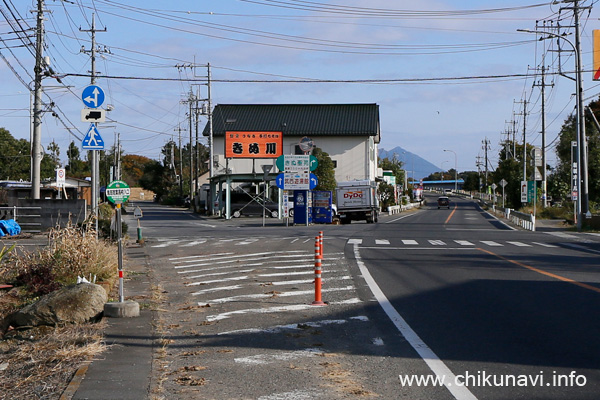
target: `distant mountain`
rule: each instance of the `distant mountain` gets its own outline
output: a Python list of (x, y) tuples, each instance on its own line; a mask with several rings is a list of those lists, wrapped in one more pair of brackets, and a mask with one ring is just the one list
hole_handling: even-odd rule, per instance
[[(379, 157), (391, 159), (396, 155), (396, 158), (401, 161), (406, 163), (405, 167), (408, 172), (408, 177), (412, 179), (413, 175), (415, 180), (419, 180), (435, 172), (439, 172), (440, 168), (430, 162), (411, 152), (406, 150), (399, 146), (398, 146), (390, 150), (379, 149)], [(414, 169), (414, 175), (412, 174)]]

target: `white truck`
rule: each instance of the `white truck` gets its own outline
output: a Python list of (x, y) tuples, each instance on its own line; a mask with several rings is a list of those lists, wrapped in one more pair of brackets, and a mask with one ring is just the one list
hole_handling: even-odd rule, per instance
[(356, 181), (338, 182), (336, 190), (336, 197), (337, 211), (340, 223), (345, 224), (349, 223), (353, 220), (364, 220), (368, 223), (373, 223), (378, 221), (379, 205), (377, 194), (377, 186), (374, 181), (366, 180), (354, 180)]

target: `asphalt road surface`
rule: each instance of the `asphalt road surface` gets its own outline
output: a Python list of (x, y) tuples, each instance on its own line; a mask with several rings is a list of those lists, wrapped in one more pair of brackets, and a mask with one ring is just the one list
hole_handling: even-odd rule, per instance
[[(152, 267), (156, 291), (162, 298), (156, 328), (163, 343), (153, 362), (154, 389), (168, 398), (294, 399), (378, 398), (393, 399), (596, 399), (600, 390), (600, 323), (595, 312), (600, 305), (599, 237), (563, 231), (531, 232), (513, 229), (483, 212), (472, 200), (451, 197), (451, 210), (438, 210), (433, 197), (418, 211), (382, 217), (378, 224), (357, 223), (334, 226), (288, 226), (274, 219), (244, 218), (229, 220), (199, 217), (185, 210), (143, 202), (142, 228), (148, 264)], [(328, 306), (314, 306), (314, 245), (317, 232), (324, 231), (323, 296)], [(131, 236), (136, 227), (128, 214)]]

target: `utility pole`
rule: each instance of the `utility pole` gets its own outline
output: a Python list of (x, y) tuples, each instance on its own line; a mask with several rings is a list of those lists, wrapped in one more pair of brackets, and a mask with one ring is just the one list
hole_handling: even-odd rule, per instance
[(542, 64), (541, 71), (541, 79), (539, 83), (534, 83), (533, 87), (538, 86), (541, 88), (541, 120), (542, 150), (542, 169), (541, 173), (542, 177), (542, 204), (545, 209), (547, 206), (547, 171), (546, 167), (547, 163), (546, 152), (546, 129), (545, 96), (545, 86), (554, 86), (553, 84), (549, 84), (549, 85), (545, 83), (545, 77), (546, 67)]
[(482, 163), (481, 159), (482, 157), (478, 155), (476, 158), (476, 165), (478, 169), (478, 192), (481, 192), (481, 169)]
[[(182, 149), (181, 132), (186, 130), (185, 128), (181, 128), (180, 124), (177, 126), (179, 127), (174, 130), (178, 131), (179, 151), (179, 160), (180, 166), (179, 177), (178, 182), (179, 180), (180, 193), (180, 197), (183, 197), (183, 156)], [(176, 165), (175, 167), (175, 171), (177, 171)]]
[(585, 115), (583, 101), (583, 91), (581, 49), (580, 20), (580, 13), (579, 0), (573, 0), (573, 9), (575, 29), (575, 41), (577, 64), (579, 67), (576, 72), (578, 76), (578, 80), (579, 84), (577, 90), (578, 116), (580, 129), (579, 132), (579, 144), (578, 148), (579, 154), (579, 164), (580, 193), (577, 193), (581, 200), (581, 209), (578, 218), (578, 230), (581, 230), (582, 224), (581, 220), (585, 217), (591, 217), (589, 210), (588, 187), (588, 163), (587, 156), (588, 152), (585, 125)]
[(41, 137), (42, 95), (42, 82), (44, 62), (43, 56), (44, 44), (44, 17), (45, 7), (44, 0), (38, 0), (37, 9), (36, 40), (36, 60), (34, 70), (35, 75), (34, 82), (34, 96), (33, 119), (33, 134), (31, 146), (31, 170), (32, 182), (31, 197), (34, 199), (40, 199), (41, 163), (42, 157)]
[[(98, 150), (91, 150), (92, 154), (91, 176), (92, 190), (92, 212), (95, 218), (95, 226), (96, 234), (98, 231), (98, 210), (99, 188), (99, 163)], [(80, 27), (80, 32), (87, 32), (91, 33), (91, 46), (90, 50), (81, 49), (82, 52), (91, 54), (91, 77), (90, 82), (92, 86), (96, 83), (96, 77), (97, 73), (96, 68), (96, 53), (100, 51), (96, 46), (96, 32), (106, 32), (106, 28), (98, 31), (95, 26), (95, 13), (92, 13), (92, 22), (90, 30), (82, 30)]]
[(482, 140), (485, 157), (485, 177), (484, 184), (486, 188), (486, 192), (487, 191), (488, 179), (488, 151), (490, 148), (489, 146), (490, 142), (486, 137), (484, 141), (483, 142)]
[(190, 165), (189, 167), (190, 179), (189, 177), (190, 185), (190, 191), (189, 196), (191, 205), (194, 197), (195, 186), (194, 177), (194, 159), (195, 147), (193, 141), (193, 106), (195, 101), (193, 93), (191, 89), (188, 100), (189, 108), (189, 137), (190, 141), (189, 156), (189, 161)]
[[(523, 110), (522, 114), (517, 114), (523, 116), (523, 161), (522, 159), (523, 165), (523, 181), (527, 181), (526, 166), (527, 155), (527, 151), (526, 132), (527, 107), (527, 102), (526, 98), (521, 102), (516, 102), (523, 104)], [(527, 94), (524, 94), (524, 98), (525, 96)]]

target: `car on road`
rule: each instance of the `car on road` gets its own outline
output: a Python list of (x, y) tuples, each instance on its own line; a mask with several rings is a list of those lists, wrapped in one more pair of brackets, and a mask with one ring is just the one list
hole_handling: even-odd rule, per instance
[(437, 201), (438, 209), (442, 208), (443, 207), (448, 207), (446, 208), (450, 209), (450, 201), (448, 197), (446, 196), (440, 196)]
[[(279, 207), (278, 203), (268, 199), (265, 200), (262, 196), (245, 191), (234, 191), (231, 195), (231, 217), (238, 218), (242, 216), (262, 216), (263, 212), (268, 217), (278, 218), (279, 214)], [(225, 195), (222, 202), (225, 203)], [(225, 211), (223, 209), (223, 216)]]

